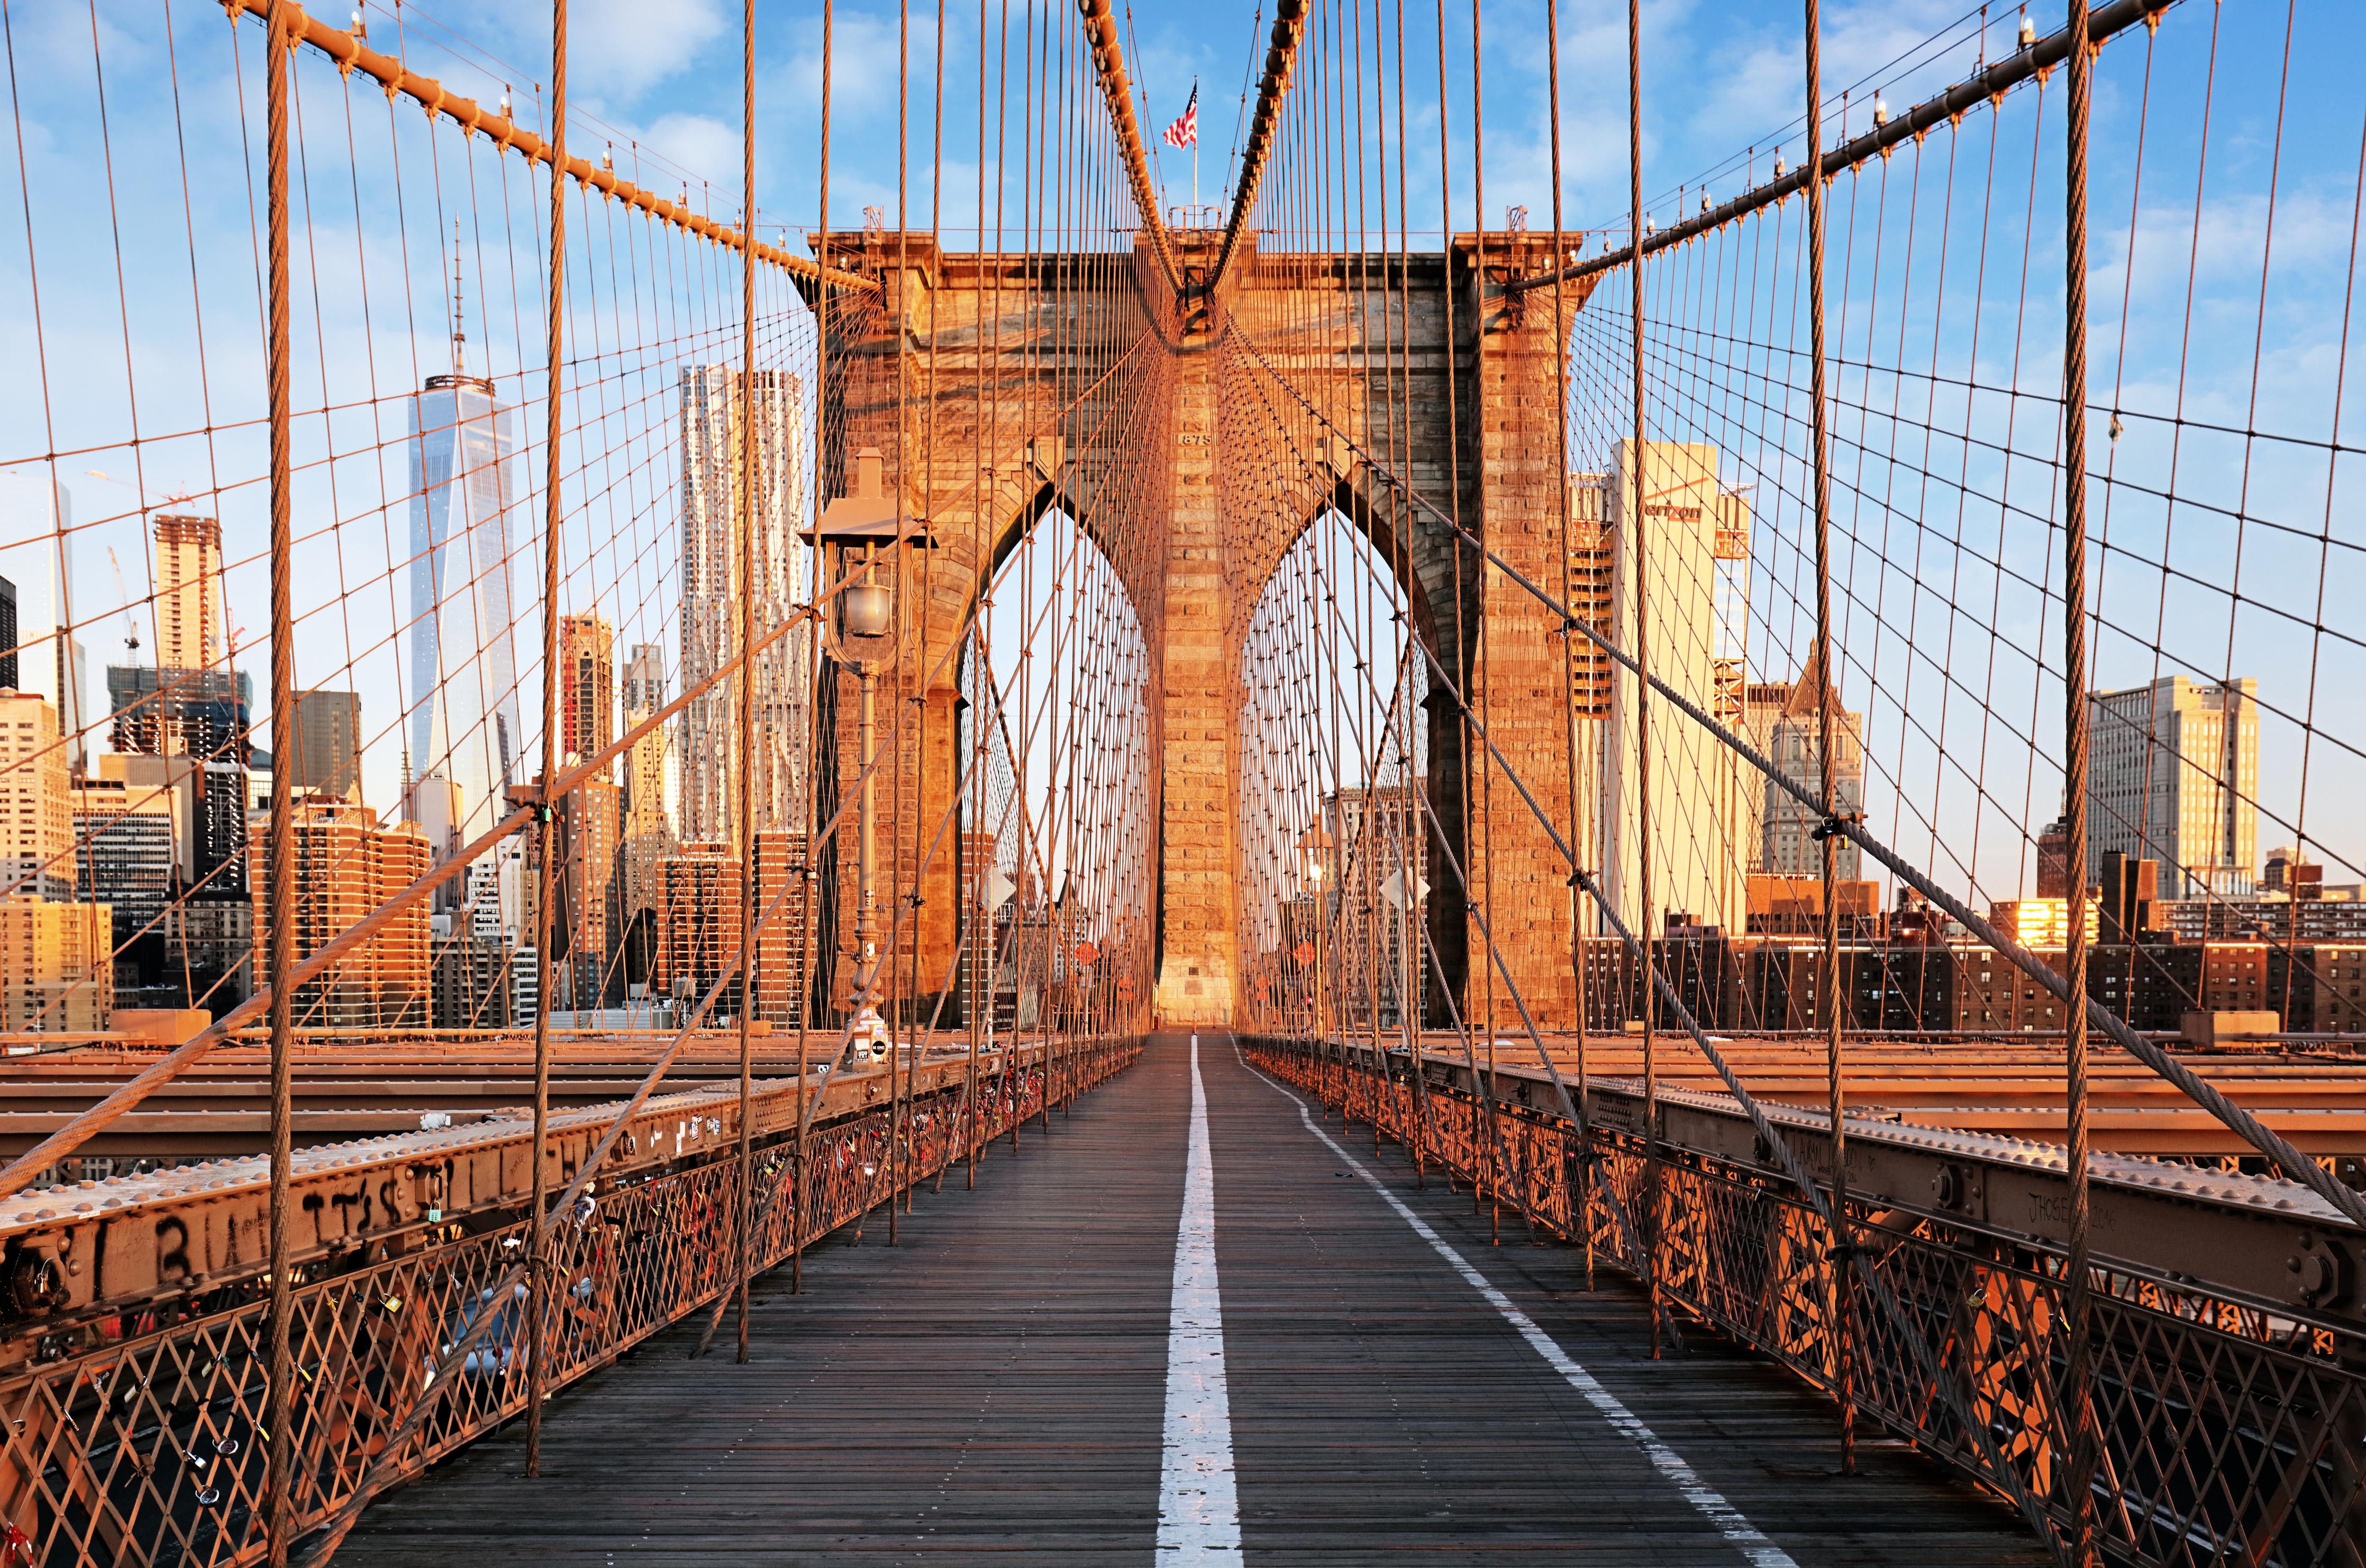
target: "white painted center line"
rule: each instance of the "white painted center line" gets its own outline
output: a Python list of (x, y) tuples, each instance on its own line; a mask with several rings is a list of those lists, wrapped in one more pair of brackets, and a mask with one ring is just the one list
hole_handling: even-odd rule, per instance
[[(1258, 1078), (1296, 1103), (1301, 1122), (1374, 1191), (1513, 1326), (1524, 1340), (1619, 1433), (1639, 1449), (1654, 1468), (1756, 1568), (1797, 1568), (1797, 1563), (1718, 1493), (1703, 1482), (1684, 1458), (1653, 1433), (1618, 1397), (1606, 1388), (1361, 1163), (1313, 1120), (1302, 1099), (1259, 1073)], [(1198, 1084), (1195, 1055), (1195, 1108)]]
[(1190, 1045), (1191, 1109), (1186, 1177), (1173, 1272), (1157, 1545), (1160, 1564), (1239, 1564), (1241, 1541), (1216, 1258), (1212, 1163), (1197, 1034)]

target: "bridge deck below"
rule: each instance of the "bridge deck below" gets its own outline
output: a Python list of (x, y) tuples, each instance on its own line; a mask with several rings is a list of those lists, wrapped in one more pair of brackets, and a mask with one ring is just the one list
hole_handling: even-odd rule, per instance
[[(922, 1195), (890, 1250), (884, 1218), (808, 1257), (806, 1294), (790, 1294), (785, 1270), (758, 1284), (750, 1367), (733, 1364), (727, 1327), (705, 1360), (686, 1361), (692, 1329), (668, 1335), (555, 1404), (539, 1481), (525, 1481), (514, 1427), (369, 1512), (340, 1556), (347, 1565), (468, 1561), (531, 1563), (976, 1560), (1142, 1564), (1200, 1559), (1156, 1551), (1173, 1284), (1192, 1100), (1188, 1043), (1162, 1036), (1132, 1071), (985, 1159), (976, 1194)], [(1899, 1446), (1866, 1445), (1856, 1477), (1838, 1474), (1832, 1413), (1773, 1366), (1697, 1333), (1679, 1358), (1647, 1360), (1640, 1298), (1620, 1280), (1587, 1294), (1574, 1252), (1524, 1243), (1515, 1216), (1493, 1246), (1486, 1219), (1433, 1179), (1422, 1191), (1397, 1149), (1374, 1154), (1367, 1132), (1327, 1134), (1502, 1295), (1493, 1303), (1217, 1035), (1200, 1046), (1215, 1201), (1215, 1243), (1243, 1556), (1249, 1563), (1491, 1562), (1511, 1556), (1604, 1564), (2037, 1564), (2045, 1555), (2013, 1517)], [(1672, 1481), (1667, 1452), (1648, 1452), (1521, 1335), (1504, 1307), (1523, 1313), (1734, 1511), (1720, 1517)]]

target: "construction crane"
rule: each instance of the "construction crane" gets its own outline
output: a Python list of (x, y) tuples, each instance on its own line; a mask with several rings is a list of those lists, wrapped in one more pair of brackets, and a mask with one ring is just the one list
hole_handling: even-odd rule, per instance
[[(188, 488), (165, 491), (158, 503), (151, 503), (144, 490), (140, 485), (96, 469), (85, 469), (87, 476), (131, 491), (138, 498), (142, 513), (164, 507), (180, 507), (190, 502), (198, 492)], [(141, 646), (135, 619), (131, 613), (132, 599), (129, 592), (127, 581), (113, 546), (108, 546), (107, 551), (123, 604), (127, 629), (125, 642), (128, 649), (136, 651)], [(232, 647), (244, 628), (239, 626), (231, 633)]]
[[(139, 499), (142, 512), (158, 509), (147, 501), (147, 492), (139, 485), (96, 469), (85, 469), (86, 475), (130, 491)], [(192, 490), (184, 489), (163, 492), (160, 502), (162, 506), (184, 506), (199, 492)]]
[(128, 590), (128, 585), (114, 547), (108, 545), (107, 551), (118, 588), (118, 592), (126, 626), (125, 644), (128, 650), (136, 653), (141, 645), (136, 620), (131, 612), (132, 602)]

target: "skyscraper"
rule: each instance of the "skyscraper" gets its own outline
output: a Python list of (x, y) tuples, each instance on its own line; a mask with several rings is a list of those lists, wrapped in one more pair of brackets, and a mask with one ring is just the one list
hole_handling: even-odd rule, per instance
[[(624, 836), (627, 838), (670, 830), (671, 824), (668, 784), (668, 727), (661, 724), (631, 743), (623, 772), (625, 822)], [(649, 717), (666, 704), (666, 681), (660, 648), (652, 644), (635, 645), (625, 666), (622, 692), (625, 725), (628, 730)]]
[(1417, 779), (1342, 789), (1324, 800), (1324, 815), (1337, 865), (1328, 963), (1338, 982), (1336, 992), (1342, 1021), (1349, 1027), (1376, 1016), (1391, 1028), (1419, 1006), (1423, 964), (1411, 913), (1426, 881), (1428, 834), (1423, 813), (1424, 781)]
[[(339, 937), (428, 870), (431, 859), (425, 838), (414, 824), (382, 827), (369, 807), (324, 796), (309, 796), (296, 803), (292, 812), (294, 956), (300, 962)], [(425, 1027), (431, 1015), (429, 913), (414, 903), (328, 971), (299, 986), (292, 999), (297, 1026), (358, 1029)], [(264, 929), (267, 879), (258, 849), (252, 882), (257, 905), (255, 927)]]
[[(664, 862), (675, 853), (672, 809), (673, 770), (669, 743), (672, 727), (659, 723), (631, 744), (625, 757), (617, 893), (618, 924), (611, 943), (620, 956), (618, 973), (626, 987), (649, 983), (657, 963), (658, 923), (664, 906)], [(628, 730), (653, 716), (667, 701), (662, 649), (655, 644), (634, 645), (625, 668), (623, 685), (624, 721)]]
[(558, 858), (554, 879), (557, 896), (552, 914), (551, 945), (554, 964), (565, 966), (554, 988), (555, 1005), (580, 1008), (600, 1007), (611, 986), (612, 891), (618, 861), (619, 789), (609, 779), (596, 778), (581, 782), (564, 800), (547, 837), (527, 837), (522, 879), (522, 933), (530, 939), (539, 929), (540, 856), (546, 843), (555, 844)]
[[(1613, 558), (1612, 642), (1630, 651), (1637, 646), (1636, 570), (1644, 570), (1650, 672), (1691, 702), (1730, 724), (1740, 720), (1738, 640), (1719, 562), (1748, 558), (1749, 513), (1746, 501), (1718, 485), (1718, 449), (1707, 444), (1645, 443), (1639, 465), (1633, 442), (1621, 443), (1613, 473), (1592, 481), (1604, 486)], [(1740, 761), (1725, 746), (1654, 698), (1651, 728), (1651, 920), (1681, 913), (1690, 923), (1741, 931), (1746, 920), (1745, 874), (1755, 849), (1757, 795), (1745, 789)], [(1609, 724), (1600, 739), (1600, 863), (1605, 894), (1631, 930), (1644, 919), (1635, 678), (1621, 667), (1612, 674)]]
[[(561, 755), (587, 759), (614, 743), (617, 736), (615, 710), (616, 694), (613, 632), (604, 617), (594, 614), (562, 615), (559, 629)], [(602, 776), (613, 776), (614, 770), (611, 766)]]
[(55, 708), (40, 694), (0, 690), (0, 898), (17, 895), (62, 899), (73, 897), (77, 871), (66, 748), (60, 734)]
[(256, 761), (251, 752), (252, 675), (231, 670), (221, 634), (220, 528), (216, 519), (163, 513), (154, 519), (153, 558), (158, 664), (107, 667), (113, 747), (119, 753), (189, 758), (196, 788), (190, 856), (194, 881), (213, 891), (236, 895), (245, 889), (249, 766)]
[(113, 1008), (112, 913), (105, 904), (55, 902), (20, 894), (0, 897), (0, 1031), (57, 1032), (105, 1029)]
[(295, 693), (297, 714), (274, 764), (289, 769), (293, 791), (360, 800), (360, 699), (357, 693), (310, 689)]
[(132, 784), (121, 777), (101, 776), (73, 780), (72, 791), (76, 867), (87, 879), (87, 897), (107, 903), (114, 912), (112, 943), (119, 949), (135, 942), (155, 953), (164, 947), (164, 913), (173, 897), (178, 867), (176, 802), (172, 790)]
[[(511, 412), (497, 400), (492, 380), (463, 373), (456, 343), (454, 373), (429, 377), (411, 404), (411, 494), (410, 702), (407, 716), (406, 784), (441, 779), (459, 791), (454, 831), (461, 843), (471, 840), (497, 819), (506, 789), (516, 781), (524, 738), (516, 681), (509, 556), (510, 460), (513, 448)], [(421, 808), (411, 801), (405, 814), (417, 817)]]
[(211, 669), (222, 654), (220, 634), (221, 533), (218, 519), (187, 515), (158, 514), (154, 524), (156, 662), (160, 668), (191, 671)]
[(4, 576), (0, 576), (0, 689), (17, 689), (21, 660), (18, 656), (18, 594), (15, 583)]
[[(1570, 615), (1606, 637), (1615, 634), (1614, 601), (1617, 568), (1614, 532), (1606, 514), (1610, 503), (1605, 475), (1572, 474), (1568, 488)], [(1581, 718), (1603, 720), (1612, 714), (1614, 659), (1599, 644), (1581, 633), (1567, 638), (1572, 711)]]
[[(742, 604), (749, 604), (759, 637), (782, 624), (802, 589), (806, 554), (795, 532), (807, 505), (801, 389), (795, 377), (781, 370), (755, 373), (753, 418), (742, 417), (738, 370), (720, 366), (686, 367), (682, 375), (682, 682), (693, 689), (731, 660), (738, 649)], [(731, 842), (737, 836), (738, 768), (743, 757), (753, 769), (754, 826), (759, 829), (802, 826), (808, 644), (803, 629), (784, 635), (753, 660), (755, 734), (740, 738), (735, 682), (723, 680), (694, 700), (682, 716), (680, 833), (684, 839)], [(742, 559), (741, 445), (751, 426), (756, 448), (752, 558)]]
[(622, 698), (628, 718), (637, 714), (644, 716), (665, 705), (667, 685), (662, 651), (657, 644), (633, 645), (623, 673)]
[[(1789, 780), (1820, 797), (1822, 790), (1820, 700), (1825, 687), (1816, 658), (1811, 654), (1801, 678), (1792, 682), (1752, 682), (1747, 689), (1744, 719), (1747, 740), (1778, 767)], [(1750, 872), (1786, 877), (1821, 877), (1823, 844), (1812, 836), (1821, 818), (1787, 791), (1771, 785), (1750, 770), (1743, 777), (1745, 791), (1763, 802), (1755, 814), (1758, 829)], [(1844, 817), (1863, 812), (1864, 766), (1861, 713), (1835, 713), (1835, 808)], [(1853, 882), (1861, 877), (1862, 851), (1855, 841), (1842, 838), (1837, 845), (1835, 879)]]
[[(654, 981), (660, 993), (694, 1001), (716, 982), (738, 951), (743, 868), (740, 857), (725, 842), (690, 842), (663, 863), (664, 908), (659, 920)], [(760, 829), (755, 837), (755, 897), (759, 912), (780, 904), (755, 938), (755, 1016), (777, 1023), (794, 1022), (806, 990), (810, 956), (806, 939), (803, 906), (794, 896), (780, 897), (801, 875), (804, 854), (803, 833)], [(737, 1015), (742, 982), (736, 978), (727, 985), (714, 1011), (716, 1017)]]
[(85, 650), (70, 630), (74, 608), (71, 552), (62, 547), (62, 539), (73, 526), (71, 493), (63, 487), (29, 474), (0, 472), (0, 688), (40, 694), (51, 703), (71, 767), (84, 761), (88, 723)]
[(2105, 852), (2159, 861), (2160, 897), (2170, 900), (2251, 895), (2258, 861), (2259, 724), (2256, 679), (2243, 677), (2228, 684), (2198, 684), (2182, 676), (2168, 676), (2142, 687), (2090, 694), (2091, 761), (2087, 796), (2087, 879), (2099, 883)]

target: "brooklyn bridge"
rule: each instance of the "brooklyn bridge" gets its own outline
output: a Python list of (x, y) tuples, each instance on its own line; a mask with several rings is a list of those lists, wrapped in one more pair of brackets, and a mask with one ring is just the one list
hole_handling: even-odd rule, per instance
[(486, 8), (101, 0), (0, 9), (9, 92), (0, 562), (0, 1565), (817, 1562), (2366, 1564), (2366, 511), (2346, 400), (2366, 165), (2365, 26), (2345, 5), (2062, 0), (2012, 9), (1221, 0), (1187, 17), (1087, 0)]

